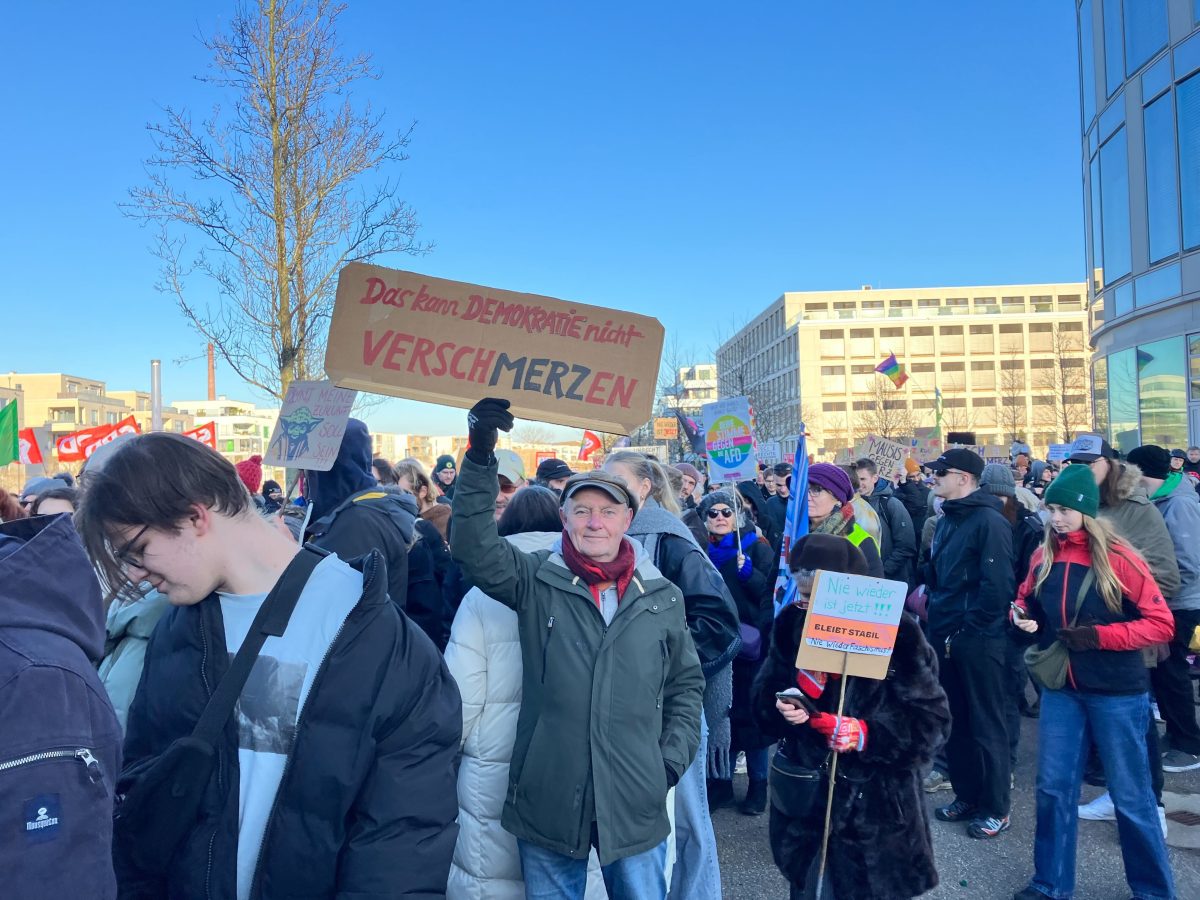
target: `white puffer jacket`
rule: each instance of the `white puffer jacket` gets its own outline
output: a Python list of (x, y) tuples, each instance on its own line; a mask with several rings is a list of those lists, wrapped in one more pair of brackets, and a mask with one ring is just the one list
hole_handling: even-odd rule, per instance
[[(463, 713), (462, 756), (458, 779), (459, 831), (447, 888), (447, 900), (524, 900), (525, 894), (516, 839), (502, 828), (500, 821), (508, 786), (509, 768), (521, 702), (523, 673), (516, 613), (474, 587), (466, 594), (455, 617), (444, 659), (461, 692)], [(508, 540), (526, 553), (551, 547), (562, 533), (539, 532), (509, 536)], [(590, 859), (586, 897), (590, 900), (607, 898), (594, 849)]]

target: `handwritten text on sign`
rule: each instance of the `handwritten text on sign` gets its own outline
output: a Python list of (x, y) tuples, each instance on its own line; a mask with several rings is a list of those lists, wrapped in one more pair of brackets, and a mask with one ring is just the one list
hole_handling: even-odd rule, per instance
[(871, 459), (876, 465), (879, 477), (885, 480), (889, 479), (903, 468), (903, 461), (907, 453), (907, 448), (902, 444), (874, 435), (868, 435), (859, 446), (859, 452), (861, 456)]
[(858, 576), (822, 571), (814, 585), (802, 642), (815, 647), (852, 653), (883, 656), (891, 653), (896, 638), (900, 617), (904, 608), (907, 586), (903, 583), (865, 576)]
[(325, 364), (326, 371), (337, 385), (466, 408), (488, 394), (510, 399), (513, 413), (521, 417), (624, 434), (649, 419), (663, 340), (662, 325), (646, 316), (354, 263), (345, 267), (340, 275)]
[(331, 469), (336, 458), (347, 426), (348, 418), (357, 395), (355, 391), (344, 390), (326, 382), (308, 382), (294, 381), (290, 385), (264, 457), (264, 462), (281, 466), (326, 472)]
[(748, 398), (738, 397), (725, 399), (706, 404), (702, 408), (704, 422), (707, 426), (704, 433), (706, 453), (709, 461), (709, 475), (713, 482), (733, 482), (756, 478), (757, 464)]

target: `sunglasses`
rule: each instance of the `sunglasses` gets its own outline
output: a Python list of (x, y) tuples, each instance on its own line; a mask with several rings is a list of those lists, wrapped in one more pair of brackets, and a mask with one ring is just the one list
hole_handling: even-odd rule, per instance
[(133, 552), (131, 548), (143, 536), (150, 526), (148, 524), (143, 526), (135, 535), (118, 550), (114, 554), (116, 559), (125, 566), (129, 566), (137, 568), (141, 568), (144, 561), (144, 551)]
[(733, 515), (733, 510), (726, 508), (716, 508), (708, 510), (707, 515), (708, 519), (715, 519), (719, 517), (724, 518), (731, 518)]
[(499, 488), (500, 492), (506, 495), (514, 494), (519, 487), (515, 484), (506, 480), (501, 480), (499, 483)]

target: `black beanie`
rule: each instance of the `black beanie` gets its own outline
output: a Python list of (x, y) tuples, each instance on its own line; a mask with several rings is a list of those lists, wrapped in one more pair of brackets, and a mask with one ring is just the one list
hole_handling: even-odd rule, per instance
[(813, 571), (822, 570), (855, 575), (869, 575), (868, 565), (865, 557), (859, 548), (850, 543), (844, 536), (817, 533), (803, 536), (792, 547), (788, 558), (789, 567), (792, 571), (803, 570)]
[(1130, 452), (1127, 458), (1129, 462), (1139, 467), (1144, 475), (1152, 479), (1164, 480), (1170, 475), (1171, 453), (1166, 449), (1156, 445), (1143, 445)]

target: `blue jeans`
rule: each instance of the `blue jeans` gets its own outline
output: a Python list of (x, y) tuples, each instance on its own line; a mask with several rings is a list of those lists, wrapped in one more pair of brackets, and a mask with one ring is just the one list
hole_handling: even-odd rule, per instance
[(1136, 900), (1169, 900), (1176, 896), (1147, 763), (1146, 737), (1149, 715), (1148, 694), (1113, 696), (1047, 688), (1042, 694), (1039, 724), (1039, 754), (1036, 797), (1037, 821), (1034, 852), (1035, 870), (1032, 887), (1053, 898), (1072, 898), (1075, 886), (1078, 797), (1090, 738), (1094, 741), (1103, 763), (1116, 813), (1118, 832), (1127, 881)]
[[(584, 900), (587, 878), (588, 858), (575, 859), (519, 839), (518, 843), (527, 900)], [(602, 872), (609, 900), (666, 900), (665, 866), (666, 860), (666, 840), (648, 851), (602, 866)]]
[(769, 748), (761, 748), (761, 749), (745, 751), (748, 779), (752, 781), (768, 781), (770, 770), (770, 763)]
[(716, 841), (706, 794), (707, 724), (702, 712), (701, 719), (701, 740), (697, 755), (675, 788), (675, 839), (676, 857), (673, 869), (669, 895), (674, 900), (721, 900), (721, 885)]

